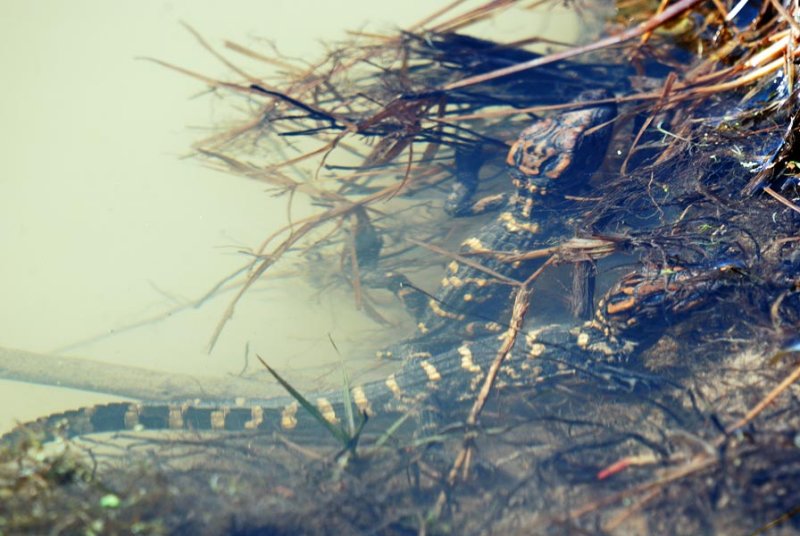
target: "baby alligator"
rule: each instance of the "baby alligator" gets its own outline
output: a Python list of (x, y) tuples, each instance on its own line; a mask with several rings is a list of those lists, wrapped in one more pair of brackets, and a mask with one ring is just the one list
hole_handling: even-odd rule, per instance
[[(564, 205), (564, 189), (584, 180), (600, 165), (611, 132), (607, 124), (615, 113), (613, 105), (591, 103), (609, 97), (605, 91), (586, 91), (577, 100), (588, 104), (583, 108), (540, 120), (523, 131), (507, 156), (515, 192), (506, 199), (501, 196), (490, 203), (471, 203), (479, 166), (459, 175), (449, 205), (455, 214), (477, 213), (493, 204), (505, 207), (499, 218), (463, 245), (463, 254), (481, 255), (481, 263), (505, 277), (523, 277), (532, 267), (500, 262), (492, 252), (514, 253), (528, 249), (541, 239), (541, 227), (555, 226), (546, 213)], [(700, 303), (722, 280), (715, 275), (726, 269), (724, 265), (645, 270), (624, 279), (599, 302), (594, 320), (582, 326), (549, 326), (530, 329), (517, 340), (499, 375), (497, 386), (526, 386), (582, 372), (629, 384), (631, 379), (609, 363), (624, 358), (633, 343), (622, 335), (646, 317), (659, 313), (679, 313)], [(440, 343), (435, 351), (405, 354), (400, 370), (382, 381), (350, 388), (349, 398), (360, 411), (368, 415), (411, 411), (432, 404), (438, 412), (456, 409), (473, 397), (506, 334), (498, 322), (493, 335), (466, 342), (455, 326), (463, 326), (465, 318), (496, 317), (508, 303), (508, 293), (475, 268), (453, 260), (436, 296), (430, 300), (420, 318), (420, 333), (430, 335), (435, 331)], [(235, 400), (224, 402), (173, 401), (162, 403), (113, 403), (45, 417), (11, 432), (2, 441), (18, 441), (26, 429), (39, 429), (48, 438), (58, 433), (68, 436), (121, 430), (152, 429), (236, 430), (257, 429), (290, 430), (319, 424), (293, 400), (286, 397), (263, 400)], [(327, 393), (310, 397), (326, 420), (336, 424), (342, 418), (345, 401), (341, 393)], [(401, 285), (396, 290), (402, 295), (408, 289)]]
[(543, 261), (505, 262), (501, 257), (528, 251), (556, 236), (563, 235), (572, 204), (565, 196), (587, 181), (602, 163), (611, 135), (611, 121), (617, 112), (611, 96), (606, 90), (587, 90), (576, 96), (574, 109), (536, 121), (521, 132), (506, 157), (513, 190), (512, 195), (500, 194), (472, 202), (479, 180), (482, 157), (480, 148), (458, 151), (453, 189), (445, 204), (446, 211), (455, 216), (475, 215), (492, 210), (500, 210), (499, 216), (461, 244), (460, 257), (471, 258), (474, 262), (451, 261), (435, 295), (423, 294), (401, 274), (393, 273), (378, 275), (377, 265), (381, 247), (380, 236), (363, 220), (356, 238), (358, 261), (370, 286), (384, 286), (396, 293), (417, 322), (418, 336), (394, 346), (381, 356), (406, 358), (409, 353), (443, 354), (465, 339), (500, 332), (509, 315), (511, 302), (509, 280), (525, 280)]
[[(739, 266), (734, 261), (692, 266), (649, 267), (624, 277), (600, 300), (593, 320), (577, 326), (556, 325), (530, 328), (520, 334), (497, 379), (498, 388), (533, 386), (578, 374), (588, 374), (618, 387), (633, 388), (638, 380), (635, 372), (619, 367), (636, 344), (628, 336), (647, 318), (668, 316), (673, 319), (707, 300), (727, 279), (721, 276)], [(94, 433), (134, 430), (230, 430), (304, 431), (312, 433), (321, 430), (320, 423), (288, 396), (262, 400), (135, 402), (112, 403), (54, 414), (20, 426), (0, 439), (0, 444), (15, 445), (33, 432), (46, 441), (58, 436), (71, 437)], [(409, 358), (398, 371), (384, 380), (350, 388), (349, 399), (358, 410), (370, 416), (391, 416), (417, 411), (436, 400), (436, 412), (454, 414), (472, 399), (481, 386), (490, 363), (495, 359), (503, 334), (475, 340), (426, 359)], [(339, 424), (345, 413), (345, 396), (339, 391), (308, 396), (328, 422)]]

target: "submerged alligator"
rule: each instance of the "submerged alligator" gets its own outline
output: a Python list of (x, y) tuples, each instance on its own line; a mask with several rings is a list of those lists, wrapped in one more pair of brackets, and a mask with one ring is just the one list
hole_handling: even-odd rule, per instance
[[(636, 343), (626, 335), (635, 332), (640, 322), (665, 314), (675, 317), (696, 308), (728, 282), (727, 274), (740, 268), (739, 262), (722, 262), (715, 264), (681, 267), (648, 268), (625, 276), (599, 301), (594, 319), (577, 326), (552, 325), (533, 328), (522, 332), (500, 370), (496, 387), (526, 387), (577, 375), (587, 375), (607, 384), (610, 389), (634, 389), (640, 380), (648, 382), (648, 376), (627, 368), (626, 360)], [(271, 431), (320, 430), (319, 423), (290, 396), (260, 400), (128, 402), (99, 405), (51, 415), (22, 425), (0, 439), (0, 443), (16, 443), (30, 432), (43, 433), (46, 441), (58, 435), (72, 437), (94, 433), (134, 430), (267, 430)], [(399, 371), (380, 381), (350, 388), (349, 399), (357, 409), (367, 415), (397, 415), (417, 410), (433, 400), (446, 400), (449, 408), (434, 408), (443, 411), (461, 408), (475, 397), (506, 333), (464, 342), (452, 350), (432, 356), (408, 356)], [(332, 424), (339, 424), (346, 412), (344, 394), (340, 391), (309, 396), (323, 416)]]
[[(462, 407), (478, 390), (505, 337), (509, 336), (500, 321), (475, 328), (472, 318), (502, 318), (503, 310), (510, 308), (510, 289), (475, 267), (453, 260), (436, 296), (422, 298), (396, 273), (386, 278), (387, 284), (406, 302), (419, 321), (419, 336), (405, 344), (400, 369), (383, 381), (352, 387), (347, 398), (341, 392), (308, 396), (328, 422), (340, 423), (349, 402), (366, 415), (405, 413), (430, 405), (440, 412)], [(457, 176), (448, 204), (455, 215), (477, 214), (494, 207), (503, 209), (497, 219), (462, 244), (462, 256), (477, 256), (490, 271), (504, 278), (525, 279), (538, 265), (502, 262), (498, 253), (512, 254), (527, 250), (558, 232), (555, 213), (570, 209), (565, 195), (595, 172), (602, 162), (612, 132), (609, 124), (616, 113), (612, 98), (604, 91), (585, 91), (575, 100), (584, 107), (534, 122), (512, 146), (507, 157), (514, 191), (510, 196), (497, 196), (489, 201), (472, 202), (480, 164)], [(535, 327), (520, 333), (497, 378), (497, 386), (529, 386), (582, 373), (630, 390), (643, 375), (627, 369), (625, 361), (636, 341), (632, 334), (640, 320), (657, 315), (679, 315), (698, 306), (727, 280), (721, 275), (738, 267), (736, 261), (687, 265), (648, 266), (620, 280), (597, 304), (594, 319), (583, 324)], [(42, 432), (46, 440), (58, 435), (69, 437), (102, 432), (149, 429), (234, 430), (291, 430), (320, 425), (290, 396), (264, 400), (186, 401), (114, 403), (55, 414), (21, 426), (0, 439), (0, 443), (17, 443), (31, 430)], [(368, 266), (371, 260), (365, 259), (360, 266)]]

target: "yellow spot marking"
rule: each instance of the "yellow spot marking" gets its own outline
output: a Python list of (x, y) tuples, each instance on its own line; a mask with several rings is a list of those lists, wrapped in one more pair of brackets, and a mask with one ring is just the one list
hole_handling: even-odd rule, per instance
[(441, 308), (440, 304), (435, 300), (429, 300), (429, 306), (433, 313), (441, 317), (456, 320), (462, 320), (465, 318), (463, 314), (452, 313)]
[(473, 296), (471, 293), (467, 293), (463, 295), (463, 300), (466, 301), (471, 301), (473, 300)]
[(373, 411), (367, 397), (365, 392), (361, 386), (356, 386), (351, 390), (351, 394), (356, 405), (362, 412), (366, 412), (368, 415), (372, 415)]
[(251, 408), (251, 419), (244, 423), (244, 428), (250, 430), (257, 429), (263, 423), (264, 417), (264, 409), (259, 406), (255, 406)]
[(472, 237), (462, 242), (462, 246), (468, 249), (473, 252), (486, 252), (488, 251), (477, 237)]
[(505, 194), (495, 194), (497, 195), (487, 196), (481, 199), (474, 203), (473, 209), (477, 211), (481, 211), (485, 210), (487, 206), (491, 206), (492, 204), (503, 200)]
[(470, 390), (474, 392), (478, 390), (478, 389), (482, 384), (483, 378), (483, 374), (482, 373), (474, 375), (470, 381)]
[(498, 217), (504, 224), (505, 228), (510, 232), (515, 232), (524, 231), (533, 234), (538, 233), (540, 229), (538, 223), (532, 222), (521, 221), (514, 217), (513, 213), (505, 212)]
[(286, 429), (294, 429), (297, 425), (297, 420), (296, 415), (299, 407), (297, 402), (293, 402), (284, 407), (281, 414), (281, 428)]
[(168, 423), (168, 427), (171, 429), (182, 429), (184, 426), (183, 411), (183, 407), (173, 406), (169, 406)]
[(513, 367), (509, 365), (505, 365), (501, 367), (501, 372), (502, 372), (506, 375), (513, 380), (518, 380), (520, 376), (517, 370)]
[(403, 392), (397, 382), (394, 374), (390, 374), (385, 381), (385, 384), (389, 390), (393, 393), (394, 396), (398, 398), (402, 396)]
[(590, 338), (588, 334), (584, 332), (580, 332), (578, 335), (577, 340), (577, 345), (582, 348), (583, 348), (587, 347), (589, 342)]
[(534, 343), (530, 345), (529, 354), (532, 358), (536, 358), (541, 356), (545, 352), (546, 348), (545, 344), (539, 343)]
[(454, 274), (458, 272), (459, 268), (459, 264), (455, 261), (451, 261), (448, 265), (448, 269)]
[[(530, 218), (533, 206), (533, 199), (528, 197), (525, 201), (522, 212), (524, 217), (528, 220)], [(546, 194), (546, 190), (542, 189), (540, 193), (542, 195)], [(538, 223), (536, 226), (536, 231), (531, 231), (535, 233), (538, 232)], [(533, 192), (535, 191), (535, 187), (532, 191)]]
[(420, 362), (420, 364), (425, 373), (430, 381), (435, 382), (441, 380), (441, 375), (433, 364), (426, 360)]
[(141, 405), (137, 404), (130, 404), (127, 408), (124, 417), (124, 424), (126, 429), (134, 430), (140, 426), (139, 420), (139, 416), (141, 409)]
[(510, 340), (514, 337), (515, 333), (513, 329), (507, 329), (501, 333), (497, 336), (497, 340), (498, 340), (504, 343), (509, 341)]
[(334, 424), (338, 424), (338, 419), (334, 409), (331, 403), (327, 398), (322, 397), (317, 399), (316, 404), (318, 409), (327, 422)]
[(466, 370), (472, 373), (481, 373), (481, 370), (480, 366), (476, 365), (473, 359), (473, 355), (469, 346), (465, 344), (458, 348), (458, 352), (461, 356), (461, 367)]
[(614, 355), (618, 351), (613, 348), (605, 341), (601, 341), (591, 345), (591, 350), (593, 351), (602, 353), (609, 356)]
[(225, 420), (228, 413), (228, 408), (223, 407), (216, 411), (212, 411), (210, 416), (211, 428), (214, 430), (220, 430), (225, 429)]
[(607, 310), (608, 314), (613, 315), (629, 309), (633, 307), (636, 303), (636, 298), (632, 297), (627, 299), (619, 301), (615, 303), (608, 303), (606, 311)]
[(243, 397), (237, 397), (234, 399), (234, 403), (236, 407), (245, 407), (247, 403), (247, 399)]
[(464, 280), (458, 277), (454, 276), (449, 276), (451, 277), (446, 277), (442, 279), (441, 284), (444, 287), (451, 286), (455, 288), (459, 288), (465, 284)]
[(586, 328), (590, 329), (594, 329), (601, 330), (604, 326), (605, 325), (594, 320), (590, 320), (586, 322), (582, 325)]
[(526, 332), (526, 344), (530, 346), (531, 345), (537, 340), (539, 335), (541, 332), (541, 330), (536, 329), (534, 330), (530, 330)]
[(487, 331), (492, 332), (496, 332), (501, 331), (502, 327), (499, 323), (495, 322), (491, 321), (493, 322), (487, 322), (484, 327)]
[(506, 160), (506, 164), (509, 166), (516, 166), (516, 157), (521, 147), (523, 142), (520, 140), (516, 140), (512, 145), (507, 155)]
[(429, 331), (425, 323), (421, 322), (416, 326), (421, 334), (427, 334)]

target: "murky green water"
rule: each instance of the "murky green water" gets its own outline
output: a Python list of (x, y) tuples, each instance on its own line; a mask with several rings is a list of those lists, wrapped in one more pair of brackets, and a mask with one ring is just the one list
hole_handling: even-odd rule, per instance
[[(356, 376), (375, 366), (366, 359), (365, 340), (376, 344), (394, 336), (355, 309), (352, 297), (343, 291), (319, 293), (286, 265), (283, 278), (271, 279), (242, 301), (211, 356), (205, 349), (230, 297), (228, 293), (206, 304), (132, 329), (125, 329), (194, 301), (247, 260), (240, 252), (255, 247), (285, 220), (285, 201), (272, 199), (261, 185), (204, 168), (197, 161), (182, 159), (194, 142), (247, 117), (252, 110), (237, 108), (239, 103), (206, 94), (203, 83), (139, 58), (152, 57), (213, 77), (231, 80), (235, 76), (196, 41), (180, 22), (190, 24), (221, 52), (226, 39), (272, 54), (268, 41), (287, 57), (317, 58), (323, 52), (321, 41), (345, 38), (347, 29), (391, 30), (414, 23), (434, 9), (430, 1), (407, 2), (401, 6), (357, 0), (335, 4), (319, 1), (273, 2), (240, 2), (228, 7), (184, 2), (153, 2), (137, 5), (86, 0), (79, 2), (6, 2), (0, 24), (0, 61), (7, 79), (0, 108), (3, 123), (4, 171), (0, 184), (0, 229), (5, 257), (0, 266), (0, 346), (91, 359), (164, 371), (208, 376), (235, 374), (243, 368), (246, 348), (263, 355), (301, 386), (326, 387), (325, 376), (333, 370), (338, 383), (341, 358), (328, 340), (332, 337), (343, 355), (362, 359), (345, 365)], [(3, 381), (0, 385), (0, 432), (42, 414), (105, 401), (109, 396)], [(572, 21), (575, 15), (563, 12), (483, 25), (482, 31), (489, 35), (495, 32), (546, 33), (563, 40), (577, 38), (577, 30), (555, 25), (558, 20)], [(264, 65), (226, 51), (239, 66), (258, 72)], [(301, 198), (294, 203), (295, 215), (304, 211)]]

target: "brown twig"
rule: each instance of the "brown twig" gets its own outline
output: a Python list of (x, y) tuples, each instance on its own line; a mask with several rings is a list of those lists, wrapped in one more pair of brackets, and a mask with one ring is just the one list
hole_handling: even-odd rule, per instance
[(800, 365), (798, 365), (780, 384), (773, 389), (741, 419), (726, 428), (726, 433), (730, 434), (748, 424), (776, 399), (779, 395), (785, 391), (800, 378)]
[(679, 1), (647, 21), (617, 35), (602, 39), (590, 44), (565, 51), (559, 52), (479, 75), (463, 79), (459, 81), (445, 85), (442, 89), (446, 91), (461, 88), (517, 73), (526, 70), (571, 58), (590, 52), (628, 41), (656, 28), (667, 21), (689, 9), (702, 0), (679, 0)]
[[(473, 446), (476, 435), (475, 428), (480, 414), (485, 406), (496, 380), (497, 375), (512, 349), (522, 328), (523, 322), (529, 306), (532, 291), (529, 287), (554, 260), (550, 258), (523, 283), (516, 290), (509, 327), (503, 336), (503, 342), (487, 372), (486, 376), (467, 417), (465, 424), (467, 431), (464, 436), (462, 446), (448, 474), (447, 481), (448, 488), (454, 486), (460, 474), (463, 481), (468, 477), (469, 465), (472, 455)], [(433, 517), (439, 517), (447, 500), (446, 490), (442, 490), (438, 496), (432, 512)]]
[(270, 395), (269, 386), (263, 382), (233, 377), (210, 377), (172, 373), (167, 374), (163, 371), (119, 365), (111, 363), (58, 355), (39, 354), (16, 349), (0, 348), (0, 376), (8, 380), (82, 390), (87, 392), (102, 393), (137, 400), (156, 400), (206, 398), (224, 399), (235, 393), (239, 396), (251, 398), (266, 398)]
[(661, 97), (652, 107), (647, 117), (641, 126), (633, 140), (624, 160), (620, 168), (621, 175), (626, 175), (629, 162), (639, 142), (657, 114), (663, 109), (664, 105), (668, 100), (668, 97), (672, 90), (673, 86), (676, 82), (677, 76), (673, 71), (667, 77), (663, 88)]
[(256, 83), (256, 84), (261, 83), (261, 80), (250, 75), (238, 67), (216, 51), (202, 36), (200, 33), (191, 26), (185, 22), (180, 23), (191, 33), (201, 46), (227, 67), (239, 75), (244, 79), (249, 81), (251, 84)]
[[(491, 276), (504, 283), (511, 285), (517, 285), (520, 283), (513, 279), (487, 267), (463, 255), (458, 254), (440, 247), (430, 244), (408, 237), (404, 239), (411, 243), (429, 250), (442, 256), (458, 261), (458, 262)], [(489, 256), (500, 257), (504, 254), (497, 252), (493, 252), (488, 250), (480, 253)]]
[[(322, 213), (306, 219), (295, 229), (291, 230), (290, 234), (268, 254), (261, 254), (266, 247), (268, 241), (262, 245), (259, 260), (255, 262), (254, 267), (250, 274), (224, 312), (213, 333), (209, 343), (209, 352), (213, 349), (227, 322), (232, 318), (237, 304), (242, 297), (255, 282), (292, 247), (305, 236), (322, 224), (349, 215), (354, 211), (369, 204), (392, 195), (400, 186), (392, 185), (370, 195), (356, 202), (342, 203)], [(278, 235), (274, 232), (272, 238)]]
[(800, 209), (797, 205), (778, 193), (768, 186), (763, 186), (762, 190), (769, 195), (788, 208), (800, 214)]

